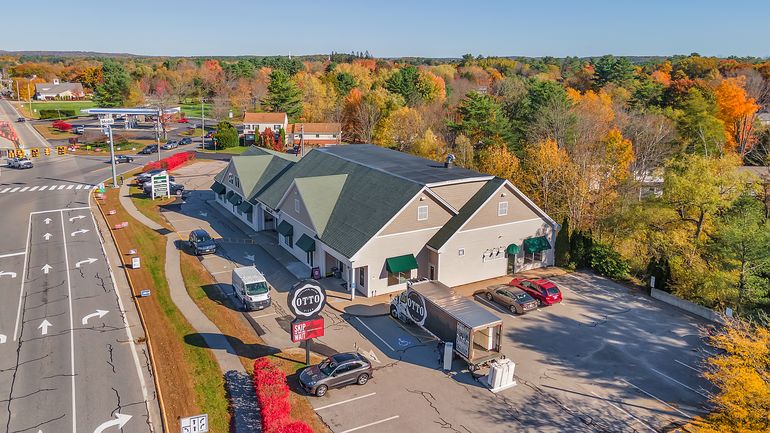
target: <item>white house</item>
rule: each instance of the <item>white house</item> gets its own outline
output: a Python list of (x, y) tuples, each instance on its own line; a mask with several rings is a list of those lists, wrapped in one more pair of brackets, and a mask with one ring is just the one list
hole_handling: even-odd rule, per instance
[(266, 129), (271, 129), (275, 134), (281, 129), (287, 130), (288, 122), (288, 118), (286, 113), (250, 113), (248, 112), (244, 114), (243, 124), (244, 126), (244, 134), (260, 134)]
[(82, 99), (85, 95), (83, 88), (81, 83), (60, 82), (58, 79), (54, 79), (52, 83), (35, 83), (35, 99), (40, 100), (61, 100)]

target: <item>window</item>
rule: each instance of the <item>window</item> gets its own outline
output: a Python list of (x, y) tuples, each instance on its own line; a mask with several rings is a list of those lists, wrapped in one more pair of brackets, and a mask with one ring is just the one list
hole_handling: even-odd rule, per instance
[(388, 286), (391, 286), (404, 283), (411, 278), (411, 271), (402, 272), (394, 273), (388, 272)]
[(275, 124), (277, 125), (273, 125), (273, 132), (279, 132), (279, 131), (282, 126), (283, 125), (279, 125)]
[(504, 216), (508, 214), (508, 203), (507, 201), (503, 201), (498, 203), (498, 216)]
[(428, 218), (428, 206), (419, 206), (417, 210), (417, 217), (418, 221), (427, 220)]
[(314, 264), (314, 256), (313, 252), (307, 252), (306, 255), (306, 261), (308, 265), (312, 267)]
[(460, 248), (458, 251), (458, 256), (463, 256), (465, 255), (465, 251), (464, 248)]
[(228, 173), (228, 182), (231, 184), (235, 183), (234, 182), (234, 177), (232, 173)]
[(528, 254), (524, 253), (524, 262), (527, 263), (538, 263), (542, 262), (543, 258), (543, 253), (541, 250), (540, 252), (536, 252), (531, 254)]
[(237, 176), (234, 177), (234, 182), (235, 186), (240, 188), (240, 184), (239, 177)]
[(289, 236), (283, 236), (285, 245), (286, 245), (291, 248), (293, 248), (293, 236), (291, 235), (287, 235)]
[(299, 199), (295, 199), (294, 202), (294, 209), (296, 213), (299, 213), (300, 211), (300, 203)]
[(320, 134), (315, 134), (316, 139), (317, 138), (320, 138)]
[(365, 272), (366, 274), (365, 269), (364, 267), (360, 267), (359, 270), (359, 286), (364, 287), (365, 287), (365, 281), (366, 279)]

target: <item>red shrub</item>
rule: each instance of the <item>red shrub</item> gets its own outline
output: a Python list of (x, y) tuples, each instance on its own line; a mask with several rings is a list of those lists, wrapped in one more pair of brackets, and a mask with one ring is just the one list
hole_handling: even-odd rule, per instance
[(186, 162), (195, 158), (196, 154), (193, 150), (188, 152), (184, 152), (178, 153), (158, 161), (154, 161), (147, 164), (142, 168), (144, 172), (155, 169), (164, 169), (170, 171), (180, 166)]
[(313, 431), (308, 425), (301, 421), (294, 421), (280, 427), (280, 428), (275, 431), (275, 433), (313, 433)]
[(59, 120), (56, 121), (52, 123), (52, 127), (60, 131), (66, 132), (72, 129), (73, 127), (72, 125), (66, 122)]
[(290, 416), (291, 408), (289, 398), (289, 390), (285, 373), (279, 369), (267, 357), (256, 359), (254, 365), (254, 382), (257, 398), (260, 408), (262, 427), (263, 433), (312, 433), (312, 429), (302, 422), (291, 420)]

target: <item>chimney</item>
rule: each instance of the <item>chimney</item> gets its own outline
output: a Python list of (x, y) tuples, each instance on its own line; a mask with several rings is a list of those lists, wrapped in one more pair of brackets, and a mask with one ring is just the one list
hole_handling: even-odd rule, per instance
[(445, 162), (444, 165), (445, 168), (450, 168), (454, 167), (454, 162), (456, 158), (455, 158), (454, 154), (449, 154), (447, 157)]

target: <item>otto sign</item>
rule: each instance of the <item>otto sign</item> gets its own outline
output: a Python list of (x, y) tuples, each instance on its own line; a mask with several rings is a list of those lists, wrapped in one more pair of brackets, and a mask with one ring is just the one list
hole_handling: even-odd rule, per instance
[(424, 325), (427, 315), (425, 301), (421, 294), (410, 289), (407, 294), (406, 309), (410, 319), (418, 325)]
[(288, 304), (289, 308), (295, 317), (300, 318), (311, 318), (316, 316), (324, 308), (326, 301), (326, 296), (325, 291), (316, 280), (308, 279), (299, 282), (293, 286), (288, 295)]

